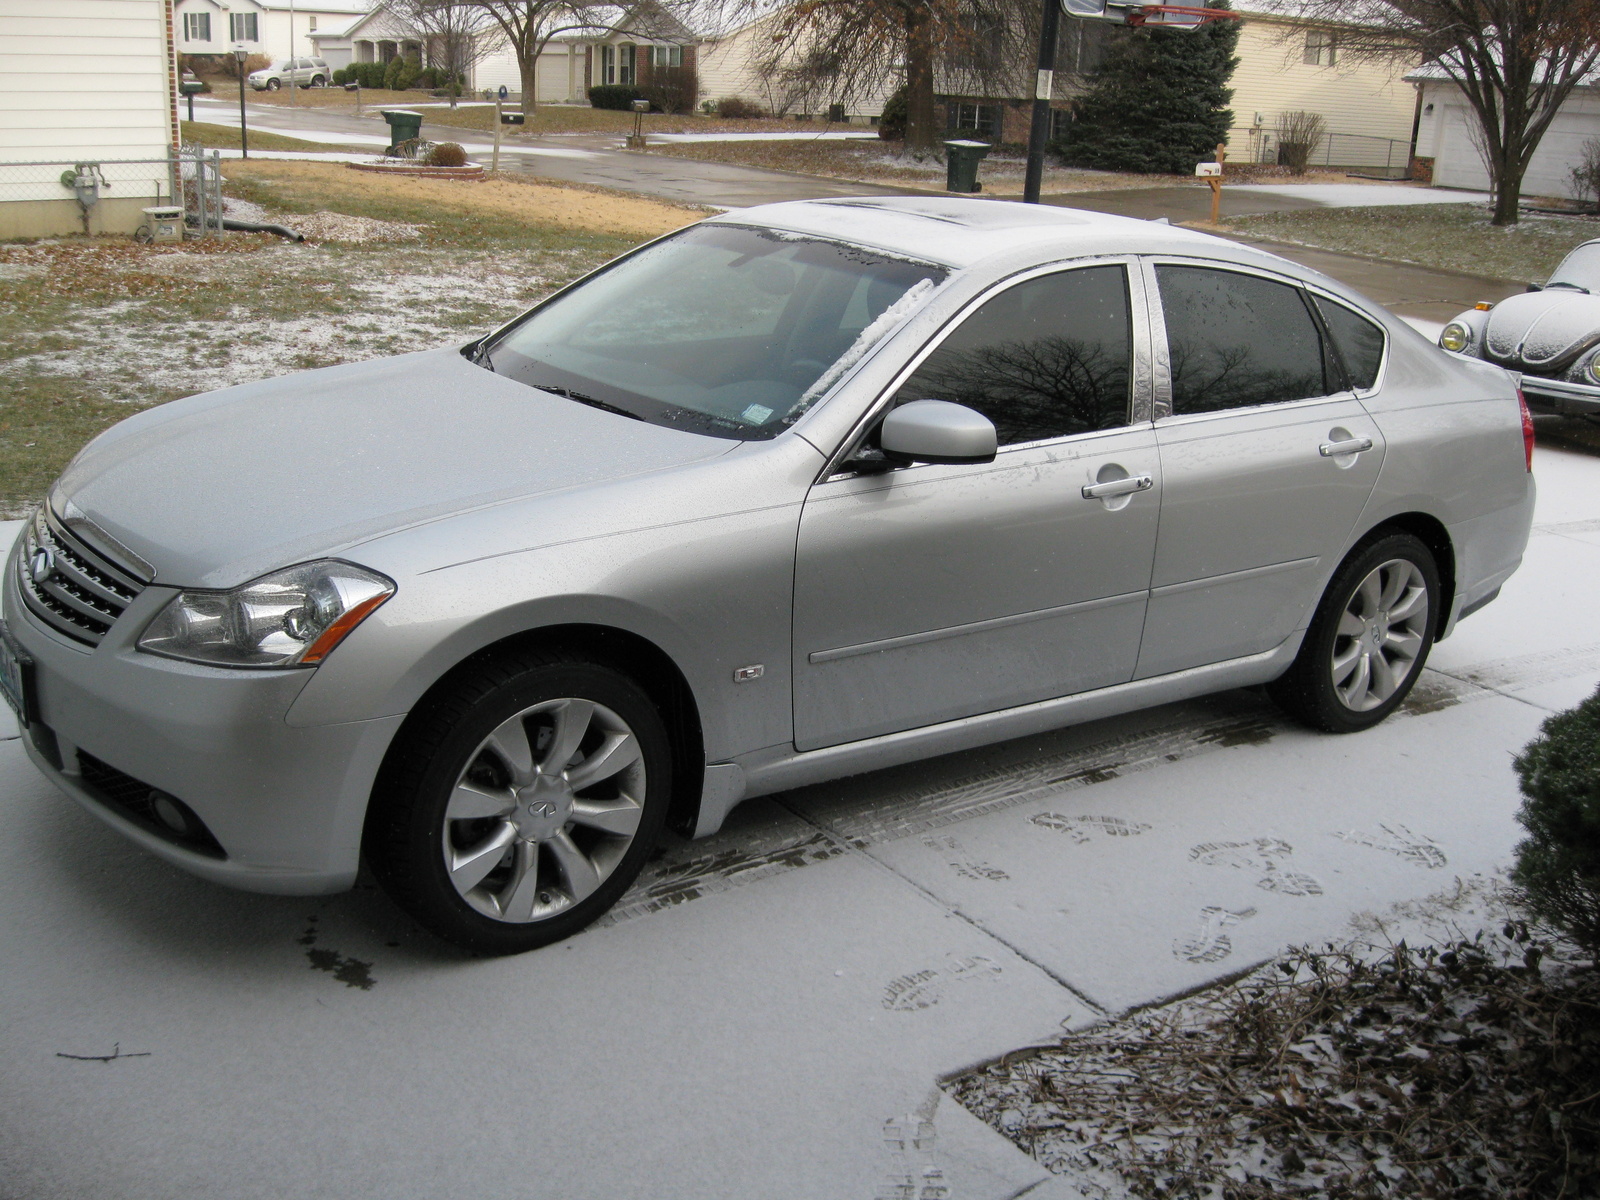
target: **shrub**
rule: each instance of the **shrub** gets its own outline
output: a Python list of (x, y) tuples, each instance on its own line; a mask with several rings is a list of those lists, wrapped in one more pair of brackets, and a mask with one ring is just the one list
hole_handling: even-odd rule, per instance
[(907, 89), (902, 85), (886, 99), (878, 124), (878, 136), (884, 140), (904, 140), (908, 115)]
[(1530, 910), (1561, 929), (1591, 953), (1600, 955), (1600, 690), (1577, 707), (1546, 719), (1539, 734), (1514, 761), (1524, 799), (1517, 818), (1530, 836), (1518, 845), (1512, 876)]
[[(239, 79), (239, 71), (237, 61), (230, 55), (195, 55), (185, 57), (198, 65), (193, 68), (197, 74), (201, 72), (220, 75), (230, 79)], [(252, 73), (270, 67), (273, 60), (263, 55), (255, 54), (246, 56), (243, 66), (243, 74), (247, 76)], [(198, 64), (207, 64), (202, 68)]]
[(653, 108), (668, 114), (680, 114), (692, 112), (698, 99), (699, 89), (698, 75), (694, 67), (658, 67), (654, 69), (646, 93), (651, 100)]
[(1580, 204), (1600, 206), (1600, 139), (1591, 138), (1585, 141), (1580, 148), (1578, 164), (1570, 168), (1571, 185), (1574, 197)]
[(633, 100), (647, 98), (645, 92), (631, 85), (606, 84), (594, 86), (588, 89), (587, 95), (592, 107), (601, 109), (629, 111)]
[(452, 142), (433, 144), (425, 158), (425, 165), (439, 167), (458, 167), (466, 165), (467, 156), (462, 146)]
[(352, 67), (342, 67), (334, 70), (331, 79), (332, 85), (336, 87), (342, 87), (347, 83), (352, 81)]
[(397, 56), (385, 67), (382, 86), (390, 90), (403, 91), (410, 87), (420, 72), (418, 64), (411, 60), (402, 56)]
[(768, 116), (766, 110), (759, 105), (736, 96), (727, 96), (716, 100), (716, 111), (718, 116), (725, 119), (758, 119)]
[(1288, 167), (1293, 175), (1304, 175), (1310, 160), (1326, 138), (1326, 124), (1320, 114), (1304, 111), (1280, 113), (1277, 122), (1279, 163)]

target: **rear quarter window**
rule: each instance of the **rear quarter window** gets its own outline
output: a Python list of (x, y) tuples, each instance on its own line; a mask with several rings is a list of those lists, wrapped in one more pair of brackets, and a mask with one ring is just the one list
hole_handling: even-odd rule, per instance
[(1337, 352), (1342, 360), (1352, 386), (1357, 390), (1366, 390), (1375, 386), (1382, 361), (1386, 336), (1380, 326), (1344, 305), (1317, 295), (1315, 301), (1328, 328)]

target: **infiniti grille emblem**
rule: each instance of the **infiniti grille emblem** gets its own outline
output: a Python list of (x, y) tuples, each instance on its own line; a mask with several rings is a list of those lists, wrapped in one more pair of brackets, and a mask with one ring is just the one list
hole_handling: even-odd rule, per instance
[(30, 558), (29, 573), (32, 580), (38, 584), (43, 584), (54, 574), (56, 567), (55, 556), (49, 548), (40, 546)]

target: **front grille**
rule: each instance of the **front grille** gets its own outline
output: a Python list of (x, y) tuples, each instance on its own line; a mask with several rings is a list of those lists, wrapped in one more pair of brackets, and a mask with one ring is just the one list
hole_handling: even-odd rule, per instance
[(66, 637), (90, 645), (98, 645), (130, 602), (140, 594), (148, 582), (101, 551), (93, 548), (42, 507), (29, 524), (16, 563), (21, 594), (32, 614)]
[[(188, 807), (166, 793), (161, 792), (80, 749), (77, 757), (82, 784), (94, 796), (147, 830), (175, 844), (211, 857), (225, 858), (224, 851), (209, 830)], [(163, 817), (156, 804), (163, 799), (167, 800), (169, 815), (176, 811), (181, 828), (176, 828)]]

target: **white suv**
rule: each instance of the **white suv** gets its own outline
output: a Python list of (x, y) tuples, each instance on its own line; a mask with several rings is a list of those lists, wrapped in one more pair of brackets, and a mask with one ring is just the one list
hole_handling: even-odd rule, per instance
[(255, 90), (278, 90), (286, 83), (292, 83), (299, 86), (324, 87), (330, 79), (332, 72), (325, 60), (321, 58), (297, 58), (276, 61), (268, 68), (253, 73), (248, 76), (248, 81)]

